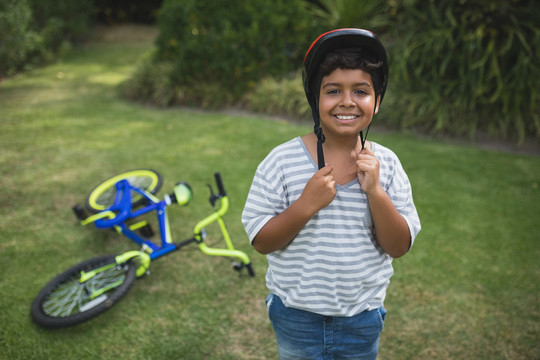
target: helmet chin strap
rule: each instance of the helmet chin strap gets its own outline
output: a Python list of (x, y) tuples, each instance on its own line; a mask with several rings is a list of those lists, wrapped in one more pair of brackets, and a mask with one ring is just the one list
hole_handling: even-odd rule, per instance
[[(325, 141), (325, 137), (323, 133), (322, 129), (320, 125), (319, 104), (319, 98), (317, 95), (315, 98), (315, 104), (311, 106), (312, 112), (312, 117), (314, 121), (314, 132), (317, 137), (317, 154), (318, 170), (322, 169), (327, 164), (325, 164), (323, 148), (323, 144)], [(318, 93), (320, 91), (320, 87), (322, 82), (322, 77), (320, 73), (316, 77), (317, 84), (316, 88)]]
[(361, 150), (364, 150), (365, 148), (366, 141), (369, 130), (371, 123), (370, 123), (366, 129), (366, 133), (364, 137), (363, 131), (360, 131), (359, 135), (360, 137), (362, 148)]
[(312, 110), (314, 121), (315, 121), (314, 132), (317, 137), (317, 156), (318, 166), (319, 170), (323, 168), (325, 165), (324, 155), (323, 150), (323, 144), (325, 141), (325, 137), (323, 133), (322, 129), (320, 126), (320, 121), (318, 111)]

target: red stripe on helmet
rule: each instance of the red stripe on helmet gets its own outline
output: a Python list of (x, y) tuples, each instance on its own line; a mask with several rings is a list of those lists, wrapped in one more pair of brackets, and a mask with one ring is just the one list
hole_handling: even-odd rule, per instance
[(310, 46), (305, 55), (303, 62), (305, 63), (305, 61), (308, 55), (316, 43), (323, 37), (334, 32), (348, 30), (359, 30), (366, 31), (374, 35), (376, 35), (374, 33), (368, 30), (361, 29), (355, 28), (340, 28), (342, 29), (337, 29), (329, 31), (320, 35)]

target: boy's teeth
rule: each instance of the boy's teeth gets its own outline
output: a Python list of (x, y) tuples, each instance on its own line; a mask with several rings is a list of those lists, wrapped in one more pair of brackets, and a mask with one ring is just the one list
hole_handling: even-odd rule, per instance
[(350, 116), (337, 115), (337, 118), (341, 120), (351, 120), (355, 118), (356, 117), (352, 115)]

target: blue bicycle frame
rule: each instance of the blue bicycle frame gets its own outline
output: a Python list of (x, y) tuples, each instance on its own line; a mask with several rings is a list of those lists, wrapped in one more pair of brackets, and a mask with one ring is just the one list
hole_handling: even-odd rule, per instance
[[(121, 180), (115, 184), (116, 192), (114, 204), (106, 210), (81, 220), (82, 225), (93, 223), (98, 229), (115, 228), (119, 232), (141, 246), (143, 251), (153, 260), (177, 250), (193, 242), (197, 243), (201, 251), (207, 255), (231, 257), (240, 260), (239, 269), (245, 265), (252, 277), (254, 274), (249, 257), (243, 252), (235, 249), (233, 245), (222, 217), (228, 210), (229, 203), (218, 172), (215, 176), (219, 191), (217, 195), (212, 193), (211, 201), (212, 205), (219, 199), (220, 207), (207, 217), (196, 224), (193, 231), (193, 237), (178, 243), (173, 242), (166, 210), (168, 206), (175, 202), (185, 206), (191, 198), (191, 191), (188, 185), (183, 183), (177, 184), (173, 195), (165, 195), (163, 201), (146, 191), (132, 186), (127, 180)], [(156, 211), (160, 233), (161, 245), (139, 235), (136, 230), (148, 225), (145, 219), (130, 225), (126, 224), (127, 220), (139, 217), (152, 211)], [(204, 242), (205, 235), (204, 228), (214, 222), (218, 223), (224, 238), (227, 248), (218, 248), (208, 247)], [(132, 209), (132, 190), (148, 200), (148, 205), (136, 210)], [(183, 197), (183, 201), (178, 201), (178, 197)]]

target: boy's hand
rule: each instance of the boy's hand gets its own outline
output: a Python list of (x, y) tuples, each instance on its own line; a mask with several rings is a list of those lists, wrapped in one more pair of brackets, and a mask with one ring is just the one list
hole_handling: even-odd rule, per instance
[(331, 203), (336, 194), (336, 184), (333, 172), (333, 167), (329, 166), (328, 165), (316, 172), (308, 182), (299, 198), (290, 205), (287, 209), (275, 216), (266, 223), (253, 240), (253, 246), (260, 254), (267, 254), (285, 247), (291, 242), (313, 216), (321, 209)]
[(368, 195), (374, 192), (380, 184), (379, 181), (379, 161), (371, 150), (367, 148), (365, 148), (359, 152), (356, 163), (358, 179), (362, 188)]
[(307, 183), (299, 199), (306, 204), (304, 205), (309, 209), (312, 214), (314, 214), (331, 203), (336, 195), (336, 182), (334, 178), (333, 167), (328, 165), (317, 171)]

